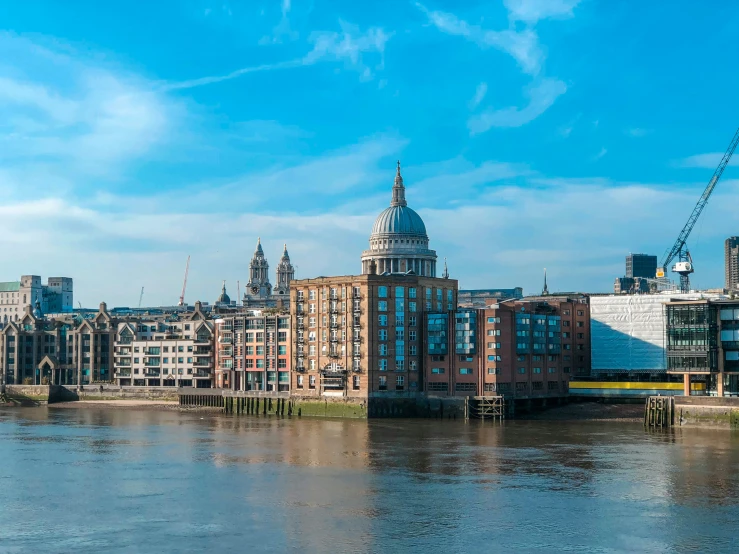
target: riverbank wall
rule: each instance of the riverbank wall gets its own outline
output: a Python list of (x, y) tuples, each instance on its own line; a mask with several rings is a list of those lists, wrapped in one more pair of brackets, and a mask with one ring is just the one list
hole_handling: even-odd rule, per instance
[(715, 397), (698, 397), (694, 396), (688, 397), (674, 397), (675, 425), (682, 427), (694, 427), (728, 429), (739, 429), (739, 398)]
[(288, 393), (253, 391), (235, 391), (216, 389), (202, 389), (184, 388), (179, 390), (179, 404), (184, 407), (203, 407), (222, 408), (225, 413), (240, 415), (287, 415), (301, 417), (321, 417), (359, 419), (376, 418), (447, 418), (454, 419), (464, 417), (464, 398), (404, 397), (373, 397), (366, 399), (358, 399), (343, 397), (320, 397), (292, 395)]
[(647, 427), (668, 427), (705, 428), (733, 430), (739, 430), (739, 398), (727, 397), (685, 396), (668, 397), (652, 397), (648, 399), (645, 408), (644, 420)]
[(178, 400), (178, 390), (166, 389), (155, 387), (124, 387), (108, 385), (89, 385), (79, 389), (73, 386), (45, 385), (5, 385), (4, 400), (10, 404), (26, 406), (51, 404), (63, 402), (86, 401), (116, 401), (121, 400), (162, 401), (173, 402)]
[(41, 405), (76, 400), (75, 395), (71, 393), (68, 389), (62, 386), (52, 385), (6, 385), (4, 393), (5, 401), (10, 404), (23, 405)]

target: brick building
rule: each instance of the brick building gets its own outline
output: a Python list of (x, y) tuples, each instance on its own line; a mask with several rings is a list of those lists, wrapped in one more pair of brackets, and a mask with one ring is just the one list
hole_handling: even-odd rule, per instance
[(291, 388), (293, 394), (305, 396), (335, 396), (362, 399), (391, 396), (411, 397), (423, 392), (423, 365), (422, 340), (425, 323), (425, 313), (432, 310), (452, 310), (457, 305), (457, 280), (398, 274), (377, 275), (366, 274), (356, 276), (326, 277), (293, 281), (291, 285), (291, 313), (293, 366)]
[(225, 315), (216, 321), (216, 370), (215, 387), (241, 391), (288, 391), (290, 387), (291, 352), (290, 331), (290, 315), (287, 311), (273, 310), (250, 310), (240, 313)]
[(587, 296), (561, 297), (544, 296), (493, 304), (484, 309), (460, 309), (444, 312), (429, 312), (426, 316), (424, 375), (425, 389), (429, 396), (466, 396), (499, 394), (516, 399), (523, 399), (565, 396), (568, 392), (568, 383), (573, 376), (588, 376), (590, 371), (590, 322)]

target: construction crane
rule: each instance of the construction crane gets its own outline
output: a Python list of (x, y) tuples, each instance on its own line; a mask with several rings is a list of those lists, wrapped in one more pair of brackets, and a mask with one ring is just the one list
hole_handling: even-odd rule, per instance
[(190, 256), (188, 255), (185, 272), (183, 285), (181, 294), (179, 299), (178, 306), (184, 306), (185, 304), (184, 300), (185, 296), (187, 282), (188, 274), (189, 270)]
[(719, 164), (673, 246), (665, 256), (663, 263), (657, 270), (656, 276), (659, 280), (665, 278), (666, 268), (676, 257), (678, 261), (672, 266), (671, 270), (680, 275), (680, 292), (689, 292), (690, 288), (689, 275), (694, 272), (693, 262), (686, 243), (689, 236), (699, 217), (706, 205), (716, 185), (720, 179), (733, 154), (739, 143), (739, 130), (738, 128)]
[(144, 294), (144, 287), (142, 286), (140, 294), (140, 296), (138, 304), (138, 308), (141, 308), (143, 296)]

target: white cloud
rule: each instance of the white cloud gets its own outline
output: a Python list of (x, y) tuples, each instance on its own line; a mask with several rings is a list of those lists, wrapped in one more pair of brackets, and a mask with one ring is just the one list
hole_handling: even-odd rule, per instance
[(487, 85), (484, 81), (477, 86), (474, 97), (470, 101), (468, 105), (470, 110), (473, 110), (477, 108), (484, 98), (487, 92)]
[[(312, 50), (302, 57), (275, 63), (244, 67), (223, 75), (208, 76), (177, 82), (162, 83), (159, 90), (166, 91), (186, 89), (227, 81), (251, 73), (308, 66), (325, 61), (343, 61), (346, 67), (357, 71), (363, 81), (371, 80), (374, 76), (373, 70), (381, 70), (384, 66), (384, 52), (387, 41), (392, 37), (392, 33), (387, 33), (380, 27), (371, 27), (364, 33), (356, 26), (340, 21), (341, 32), (318, 31), (311, 34), (308, 40), (313, 44)], [(366, 61), (367, 56), (377, 61), (373, 65)]]
[(653, 131), (649, 130), (651, 129), (637, 128), (628, 128), (630, 129), (626, 129), (625, 133), (630, 136), (637, 138), (645, 136)]
[(604, 157), (607, 154), (608, 150), (604, 147), (602, 147), (600, 151), (594, 156), (593, 161), (597, 161)]
[(509, 12), (509, 19), (512, 21), (522, 21), (533, 26), (540, 20), (551, 18), (561, 19), (574, 17), (573, 9), (579, 4), (581, 0), (504, 0), (504, 4)]
[[(697, 168), (714, 169), (718, 166), (725, 153), (717, 152), (712, 153), (707, 153), (690, 156), (679, 161), (674, 165), (687, 168)], [(739, 156), (736, 155), (732, 157), (729, 163), (730, 166), (739, 166)]]
[(14, 68), (0, 68), (0, 162), (9, 168), (24, 168), (28, 171), (39, 172), (42, 167), (57, 164), (62, 174), (93, 175), (117, 175), (124, 163), (150, 154), (154, 146), (162, 144), (171, 138), (185, 112), (183, 105), (152, 90), (151, 83), (135, 76), (106, 69), (92, 62), (80, 61), (64, 50), (51, 51), (25, 39), (5, 34), (0, 36), (0, 53), (11, 54), (16, 63)]
[[(392, 33), (387, 33), (380, 27), (371, 27), (364, 33), (356, 26), (340, 20), (341, 32), (315, 32), (310, 35), (309, 40), (313, 45), (313, 49), (303, 58), (304, 65), (310, 65), (322, 60), (337, 61), (343, 61), (347, 67), (359, 71), (364, 81), (373, 78), (372, 69), (382, 69), (384, 65), (384, 57), (385, 45), (392, 36)], [(365, 58), (368, 56), (376, 59), (371, 68)]]
[[(630, 251), (643, 251), (659, 255), (674, 242), (683, 221), (670, 219), (676, 214), (688, 215), (702, 189), (702, 184), (684, 186), (614, 182), (602, 179), (552, 179), (550, 184), (532, 185), (536, 179), (531, 179), (524, 185), (495, 187), (486, 197), (462, 206), (420, 211), (428, 230), (433, 248), (442, 256), (448, 257), (451, 277), (461, 278), (461, 286), (472, 288), (523, 286), (528, 294), (541, 290), (541, 271), (544, 266), (556, 279), (549, 289), (607, 292), (612, 290), (614, 277), (623, 273), (623, 258)], [(732, 208), (731, 198), (739, 192), (739, 181), (726, 182), (709, 205), (710, 214), (704, 214), (702, 233), (694, 233), (689, 243), (697, 266), (696, 281), (707, 287), (720, 285), (723, 278), (722, 244), (725, 237), (733, 233), (739, 223), (739, 215)], [(571, 218), (560, 219), (552, 226), (551, 213), (573, 213)], [(475, 241), (471, 241), (468, 222), (474, 222)], [(673, 222), (665, 226), (665, 217)]]
[(282, 0), (280, 4), (281, 10), (281, 20), (273, 30), (272, 35), (262, 37), (259, 42), (261, 44), (281, 44), (286, 37), (289, 40), (295, 40), (299, 37), (299, 33), (291, 29), (290, 22), (288, 16), (291, 9), (291, 0)]
[(566, 92), (567, 88), (564, 82), (554, 79), (544, 79), (526, 91), (529, 101), (524, 108), (513, 107), (498, 109), (489, 108), (478, 115), (472, 116), (468, 121), (468, 128), (472, 134), (482, 133), (494, 127), (518, 127), (526, 124), (537, 118), (553, 105), (557, 98)]
[(439, 30), (447, 34), (461, 36), (483, 48), (492, 47), (505, 52), (512, 56), (518, 63), (524, 72), (533, 75), (538, 74), (544, 61), (545, 56), (538, 43), (538, 38), (535, 32), (529, 28), (519, 32), (511, 29), (499, 31), (486, 30), (479, 26), (470, 24), (451, 13), (439, 11), (428, 10), (424, 5), (417, 3), (417, 7), (426, 14), (430, 22)]

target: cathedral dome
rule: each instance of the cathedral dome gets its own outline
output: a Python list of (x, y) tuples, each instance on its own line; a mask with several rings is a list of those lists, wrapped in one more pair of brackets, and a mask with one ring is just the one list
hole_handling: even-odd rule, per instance
[(226, 291), (225, 280), (222, 285), (222, 289), (221, 293), (216, 301), (216, 304), (230, 304), (231, 302), (230, 298)]
[(376, 220), (372, 229), (372, 235), (402, 234), (426, 236), (426, 229), (423, 221), (419, 215), (412, 209), (406, 206), (390, 206), (380, 213)]
[(390, 206), (382, 211), (375, 220), (369, 240), (369, 249), (362, 252), (362, 274), (400, 273), (436, 277), (436, 253), (429, 249), (429, 240), (424, 222), (417, 212), (408, 207), (405, 196), (405, 188), (400, 170), (400, 162), (398, 162)]

